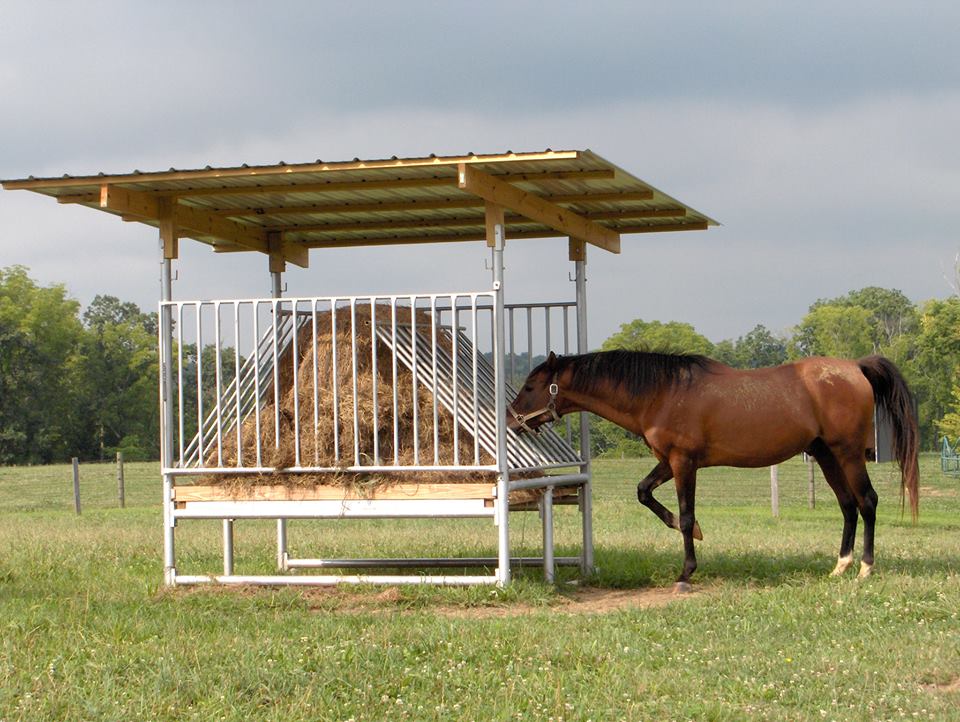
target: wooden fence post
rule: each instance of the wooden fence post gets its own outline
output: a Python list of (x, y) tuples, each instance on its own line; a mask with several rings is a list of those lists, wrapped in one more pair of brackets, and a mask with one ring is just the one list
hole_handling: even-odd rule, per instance
[(75, 506), (76, 515), (81, 515), (80, 483), (79, 468), (79, 461), (77, 457), (72, 457), (73, 481), (73, 486)]
[(808, 505), (810, 509), (814, 509), (816, 501), (815, 496), (815, 470), (813, 457), (808, 457)]
[(125, 492), (124, 469), (124, 456), (123, 451), (118, 451), (116, 456), (117, 470), (117, 484), (119, 504), (120, 508), (125, 508)]
[(771, 495), (771, 503), (772, 515), (775, 517), (779, 517), (779, 471), (777, 465), (772, 465), (770, 469)]

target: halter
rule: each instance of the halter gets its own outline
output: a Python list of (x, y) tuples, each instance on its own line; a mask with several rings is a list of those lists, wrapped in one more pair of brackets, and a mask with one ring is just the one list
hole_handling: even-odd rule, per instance
[(522, 414), (515, 410), (511, 404), (507, 406), (508, 411), (518, 423), (520, 428), (532, 434), (536, 435), (540, 433), (539, 426), (535, 429), (528, 425), (527, 421), (541, 415), (546, 412), (550, 412), (553, 422), (560, 420), (560, 416), (556, 410), (556, 399), (559, 392), (559, 388), (556, 382), (557, 374), (555, 374), (548, 387), (548, 391), (550, 395), (550, 400), (546, 406), (525, 414)]

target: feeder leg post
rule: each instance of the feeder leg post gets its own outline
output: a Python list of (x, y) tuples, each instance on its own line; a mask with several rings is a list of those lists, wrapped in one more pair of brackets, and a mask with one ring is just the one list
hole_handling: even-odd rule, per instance
[[(588, 352), (586, 279), (586, 244), (578, 241), (579, 249), (575, 263), (576, 308), (577, 318), (577, 353), (583, 354)], [(588, 481), (580, 487), (579, 497), (579, 505), (582, 518), (582, 529), (581, 574), (585, 576), (591, 574), (594, 569), (594, 555), (592, 521), (592, 481)], [(580, 452), (581, 460), (580, 471), (589, 477), (591, 473), (591, 451), (589, 421), (589, 413), (580, 412)], [(573, 250), (573, 239), (571, 239), (571, 250)]]
[(223, 558), (224, 576), (232, 576), (234, 572), (234, 548), (233, 519), (223, 519)]
[(553, 583), (555, 579), (554, 545), (553, 528), (553, 487), (546, 487), (540, 501), (543, 532), (543, 556), (544, 578), (547, 583)]
[[(287, 519), (277, 519), (277, 566), (280, 571), (285, 571), (287, 567), (288, 552), (287, 551)], [(282, 270), (284, 266), (283, 262), (275, 259), (271, 258), (270, 272), (271, 280), (271, 298), (281, 298), (283, 290), (282, 279)], [(278, 319), (274, 319), (274, 323), (278, 323)]]
[(488, 203), (486, 207), (486, 224), (488, 235), (488, 242), (492, 247), (492, 267), (494, 298), (494, 327), (495, 401), (498, 475), (497, 480), (496, 520), (498, 532), (498, 559), (497, 582), (502, 586), (509, 583), (511, 574), (508, 520), (509, 516), (509, 465), (507, 449), (506, 409), (505, 326), (504, 293), (503, 283), (504, 269), (503, 258), (505, 243), (505, 229), (502, 208)]
[(169, 471), (173, 466), (173, 431), (174, 425), (173, 408), (172, 336), (173, 332), (172, 315), (172, 307), (168, 304), (172, 299), (172, 262), (168, 252), (169, 244), (165, 243), (166, 234), (161, 226), (161, 297), (159, 335), (160, 365), (161, 441), (161, 464), (163, 471), (164, 572), (164, 583), (169, 586), (175, 585), (176, 574), (175, 565), (175, 524), (173, 494), (174, 476)]

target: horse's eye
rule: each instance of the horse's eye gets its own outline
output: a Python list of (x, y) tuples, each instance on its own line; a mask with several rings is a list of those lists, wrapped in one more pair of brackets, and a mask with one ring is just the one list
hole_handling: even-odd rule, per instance
[(523, 390), (528, 393), (533, 391), (533, 387), (529, 384), (528, 384), (526, 385), (525, 385)]

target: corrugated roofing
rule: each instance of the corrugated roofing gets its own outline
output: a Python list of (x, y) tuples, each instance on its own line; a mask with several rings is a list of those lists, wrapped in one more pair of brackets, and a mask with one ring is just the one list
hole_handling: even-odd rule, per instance
[(160, 227), (162, 218), (172, 219), (179, 236), (195, 238), (220, 250), (278, 250), (278, 240), (291, 260), (309, 248), (478, 240), (485, 239), (485, 204), (492, 200), (505, 208), (506, 239), (563, 236), (574, 230), (610, 250), (619, 250), (617, 234), (704, 229), (716, 222), (589, 151), (546, 151), (541, 152), (345, 161), (197, 169), (9, 180), (1, 182), (5, 189), (26, 189), (56, 198), (59, 202), (78, 204)]

